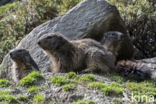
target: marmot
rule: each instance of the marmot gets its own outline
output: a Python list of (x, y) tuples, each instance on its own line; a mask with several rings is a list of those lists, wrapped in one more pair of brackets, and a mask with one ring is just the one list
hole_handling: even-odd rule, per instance
[[(117, 31), (109, 31), (111, 32), (107, 32), (103, 34), (103, 38), (101, 39), (101, 43), (105, 46), (110, 48), (108, 48), (111, 52), (115, 53), (116, 57), (116, 59), (117, 61), (122, 60), (126, 60), (131, 59), (133, 58), (135, 53), (134, 54), (135, 50), (134, 47), (131, 41), (127, 35)], [(112, 50), (112, 45), (113, 46), (116, 46), (114, 47), (113, 48)]]
[[(152, 72), (149, 66), (145, 63), (139, 62), (132, 60), (116, 60), (116, 72), (123, 76), (133, 79), (141, 80), (145, 79), (149, 79), (153, 77), (152, 74)], [(119, 52), (120, 48), (121, 49), (123, 43), (124, 45), (123, 41), (125, 41), (125, 35), (123, 33), (115, 31), (112, 31), (110, 32), (105, 33), (101, 41), (101, 43), (104, 47), (105, 48), (109, 51), (111, 51), (116, 57), (117, 58), (118, 58)]]
[(114, 66), (115, 61), (115, 57), (112, 53), (108, 51), (98, 42), (94, 40), (90, 39), (73, 40), (69, 40), (59, 33), (49, 33), (51, 34), (46, 34), (39, 39), (38, 41), (38, 45), (49, 55), (50, 55), (52, 63), (52, 72), (68, 72), (72, 71), (76, 72), (101, 71), (105, 73), (115, 70), (115, 64)]
[(105, 33), (101, 41), (100, 40), (101, 43), (104, 47), (106, 49), (109, 51), (110, 51), (117, 57), (118, 56), (118, 52), (121, 47), (122, 42), (124, 39), (124, 34), (120, 32), (114, 31), (109, 32)]
[(18, 83), (20, 79), (21, 79), (27, 75), (34, 70), (40, 71), (39, 70), (39, 69), (37, 65), (30, 55), (28, 51), (24, 49), (15, 49), (11, 51), (10, 50), (10, 54), (9, 52), (11, 58), (13, 62), (12, 69), (12, 78), (14, 82)]

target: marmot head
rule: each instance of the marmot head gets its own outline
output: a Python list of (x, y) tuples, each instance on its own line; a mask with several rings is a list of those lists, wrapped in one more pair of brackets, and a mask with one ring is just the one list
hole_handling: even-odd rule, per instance
[(124, 38), (125, 38), (123, 33), (115, 31), (110, 31), (112, 32), (108, 32), (104, 33), (103, 37), (101, 41), (102, 45), (107, 49), (112, 52), (116, 55), (118, 50), (119, 50), (122, 42), (123, 42)]
[(30, 56), (28, 51), (24, 49), (15, 49), (10, 51), (10, 56), (13, 61), (18, 62), (18, 61), (22, 62), (26, 62), (25, 58), (26, 56)]
[(69, 42), (68, 41), (65, 37), (64, 38), (62, 34), (58, 33), (52, 33), (50, 34), (46, 34), (39, 39), (38, 41), (38, 45), (45, 50), (55, 51), (61, 49), (61, 47), (62, 47)]
[(32, 67), (32, 69), (39, 70), (38, 66), (37, 65), (30, 55), (29, 53), (30, 52), (24, 49), (13, 49), (15, 50), (11, 50), (9, 54), (10, 54), (11, 59), (15, 62), (19, 64), (28, 65)]

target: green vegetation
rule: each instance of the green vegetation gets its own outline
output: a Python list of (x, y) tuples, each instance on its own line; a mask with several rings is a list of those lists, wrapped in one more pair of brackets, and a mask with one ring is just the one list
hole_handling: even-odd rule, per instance
[(143, 56), (136, 56), (136, 58), (142, 58), (151, 57), (155, 57), (156, 55), (156, 51), (155, 53), (156, 47), (156, 46), (152, 46), (155, 44), (156, 38), (154, 38), (155, 36), (155, 29), (154, 25), (156, 22), (155, 17), (156, 19), (155, 2), (154, 0), (127, 0), (129, 1), (121, 0), (107, 0), (110, 4), (115, 5), (119, 11), (122, 18), (126, 24), (127, 27), (130, 33), (130, 35), (132, 38), (133, 43), (143, 54)]
[(31, 93), (35, 94), (39, 93), (40, 89), (40, 87), (34, 86), (29, 88), (28, 87), (28, 92)]
[(68, 74), (67, 72), (66, 78), (71, 79), (78, 77), (77, 76), (75, 72), (69, 72)]
[(10, 91), (0, 91), (0, 101), (7, 103), (10, 103), (8, 104), (13, 103), (19, 104), (17, 103), (19, 103), (16, 97), (11, 95), (10, 96)]
[(101, 91), (108, 95), (112, 95), (121, 96), (123, 94), (124, 90), (124, 89), (119, 87), (115, 87), (107, 86), (109, 87), (102, 88), (102, 90)]
[(17, 45), (22, 38), (27, 34), (34, 28), (39, 25), (47, 21), (52, 19), (57, 15), (57, 11), (53, 1), (49, 0), (34, 0), (36, 1), (29, 0), (25, 0), (25, 1), (21, 3), (22, 2), (17, 1), (11, 4), (3, 5), (5, 6), (0, 7), (0, 46), (0, 62), (1, 62), (5, 54), (8, 53), (9, 50)]
[(34, 85), (41, 79), (43, 79), (43, 75), (41, 73), (33, 71), (33, 72), (28, 75), (22, 79), (20, 80), (19, 85), (22, 86), (29, 87)]
[(122, 103), (122, 99), (120, 98), (113, 98), (113, 102), (116, 104), (118, 104)]
[(5, 79), (1, 79), (0, 82), (0, 87), (9, 87), (10, 86), (10, 82), (9, 81)]
[(92, 82), (88, 84), (89, 87), (97, 89), (101, 89), (107, 87), (108, 85), (104, 83), (100, 82)]
[(69, 91), (74, 89), (75, 88), (75, 84), (67, 84), (63, 86), (62, 89), (64, 91)]
[(56, 76), (52, 78), (51, 81), (51, 82), (57, 86), (61, 86), (61, 85), (69, 83), (69, 81), (64, 77), (60, 76)]
[(121, 96), (123, 94), (124, 90), (125, 89), (121, 87), (120, 84), (116, 83), (112, 83), (109, 85), (105, 84), (107, 83), (97, 82), (92, 82), (87, 85), (90, 87), (96, 89), (98, 89), (108, 95), (112, 95)]
[(95, 75), (90, 74), (86, 74), (79, 78), (80, 81), (87, 82), (92, 82), (96, 80), (97, 79), (93, 76)]
[(146, 96), (150, 95), (154, 95), (152, 96), (156, 97), (156, 85), (154, 83), (146, 82), (139, 83), (131, 82), (127, 82), (126, 85), (127, 89), (135, 95), (148, 95)]
[(17, 99), (20, 101), (24, 102), (28, 102), (29, 100), (28, 96), (21, 96)]
[(72, 103), (75, 104), (97, 104), (93, 101), (89, 100), (77, 100), (79, 101)]
[(35, 104), (39, 104), (37, 103), (42, 104), (43, 104), (45, 100), (45, 98), (41, 95), (35, 95), (33, 99), (33, 101)]
[(119, 83), (123, 83), (125, 81), (124, 78), (115, 73), (111, 73), (113, 74), (108, 74), (106, 75), (112, 79), (112, 80), (118, 82)]

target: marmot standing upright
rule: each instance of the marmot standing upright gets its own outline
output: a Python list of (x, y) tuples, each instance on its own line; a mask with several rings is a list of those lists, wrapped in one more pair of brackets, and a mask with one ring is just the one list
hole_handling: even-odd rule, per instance
[(71, 72), (69, 71), (79, 72), (84, 71), (82, 72), (95, 71), (101, 71), (107, 73), (112, 71), (115, 70), (115, 58), (113, 54), (105, 49), (100, 43), (94, 40), (90, 39), (73, 40), (69, 40), (59, 33), (49, 33), (51, 34), (46, 34), (39, 39), (38, 41), (38, 45), (49, 55), (50, 55), (52, 63), (52, 72)]
[(37, 65), (30, 55), (28, 51), (24, 49), (15, 49), (11, 51), (10, 52), (10, 56), (13, 62), (12, 69), (12, 78), (14, 82), (18, 83), (19, 80), (27, 75), (34, 70), (40, 71), (39, 70), (39, 69)]

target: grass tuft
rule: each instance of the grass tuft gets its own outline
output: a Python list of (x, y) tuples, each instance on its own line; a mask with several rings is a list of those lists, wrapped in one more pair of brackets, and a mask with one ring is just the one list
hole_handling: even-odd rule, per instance
[(79, 80), (81, 81), (88, 82), (92, 82), (96, 80), (97, 79), (93, 76), (95, 75), (89, 74), (87, 74), (81, 77), (80, 78)]
[(45, 99), (42, 95), (38, 95), (38, 94), (34, 96), (33, 101), (35, 104), (43, 104), (45, 100)]
[(1, 79), (0, 82), (0, 87), (9, 87), (11, 85), (9, 81), (5, 79)]
[(69, 81), (64, 77), (60, 76), (56, 76), (52, 78), (51, 77), (51, 82), (57, 86), (61, 86), (61, 85), (69, 83)]
[(29, 75), (25, 77), (21, 80), (20, 79), (19, 85), (25, 87), (29, 87), (35, 85), (39, 80), (44, 78), (42, 74), (38, 72), (33, 71), (33, 72), (29, 74)]
[(68, 85), (64, 85), (62, 88), (63, 91), (69, 91), (74, 89), (75, 88), (75, 84), (66, 84)]

